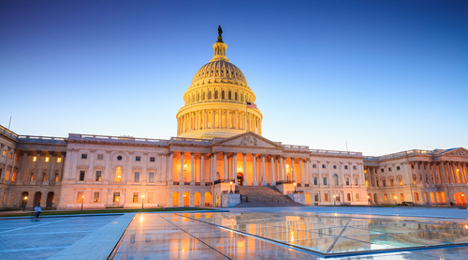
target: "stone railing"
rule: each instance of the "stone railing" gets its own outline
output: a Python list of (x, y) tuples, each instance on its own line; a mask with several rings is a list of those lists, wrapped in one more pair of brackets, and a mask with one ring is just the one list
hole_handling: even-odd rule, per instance
[(66, 138), (58, 137), (54, 137), (38, 136), (34, 136), (18, 135), (17, 138), (19, 141), (24, 142), (46, 143), (65, 143)]
[(347, 156), (356, 157), (361, 157), (363, 153), (359, 152), (340, 151), (330, 150), (311, 149), (310, 148), (310, 153), (312, 154), (331, 155)]
[(130, 136), (109, 136), (97, 135), (75, 134), (69, 134), (68, 140), (73, 140), (94, 141), (101, 141), (121, 143), (129, 143), (154, 144), (166, 145), (168, 144), (168, 140), (161, 139), (139, 138), (134, 137)]
[(309, 147), (308, 146), (292, 145), (283, 145), (283, 148), (286, 150), (293, 150), (308, 151), (309, 149)]
[(18, 136), (17, 134), (12, 131), (11, 131), (8, 129), (0, 125), (0, 133), (1, 133), (8, 136), (12, 137), (16, 139)]
[(169, 143), (173, 143), (188, 144), (203, 144), (208, 145), (212, 143), (213, 141), (214, 140), (195, 138), (191, 138), (175, 137), (171, 137)]
[(371, 161), (378, 161), (382, 160), (389, 159), (397, 158), (406, 157), (410, 155), (431, 155), (435, 152), (432, 150), (419, 150), (413, 149), (415, 150), (410, 150), (396, 153), (380, 156), (368, 156), (364, 157), (364, 160)]

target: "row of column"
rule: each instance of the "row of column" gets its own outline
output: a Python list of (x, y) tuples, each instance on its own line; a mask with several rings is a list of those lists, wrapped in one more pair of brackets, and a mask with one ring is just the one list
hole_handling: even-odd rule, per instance
[(424, 186), (432, 184), (467, 184), (468, 182), (467, 176), (468, 168), (468, 163), (466, 162), (440, 161), (442, 162), (411, 162), (413, 173), (412, 179), (414, 184), (420, 184)]
[(178, 134), (204, 129), (235, 129), (251, 131), (261, 135), (261, 121), (260, 117), (248, 112), (238, 110), (216, 109), (211, 109), (209, 110), (203, 110), (191, 112), (180, 116), (178, 119)]

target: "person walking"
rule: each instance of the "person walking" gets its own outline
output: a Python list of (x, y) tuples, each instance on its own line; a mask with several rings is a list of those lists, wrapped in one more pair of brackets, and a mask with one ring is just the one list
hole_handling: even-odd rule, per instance
[(41, 207), (39, 203), (35, 208), (35, 216), (36, 220), (39, 220), (39, 217), (41, 213)]

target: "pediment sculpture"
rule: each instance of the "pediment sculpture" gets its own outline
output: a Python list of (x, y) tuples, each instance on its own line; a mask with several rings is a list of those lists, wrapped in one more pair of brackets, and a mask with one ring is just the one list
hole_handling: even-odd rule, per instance
[(240, 146), (257, 146), (257, 139), (255, 137), (249, 136), (244, 136), (241, 141), (240, 144)]

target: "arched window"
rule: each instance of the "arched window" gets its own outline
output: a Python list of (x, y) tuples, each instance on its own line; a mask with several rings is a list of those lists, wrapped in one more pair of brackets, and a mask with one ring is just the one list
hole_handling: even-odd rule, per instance
[(335, 185), (339, 185), (338, 181), (338, 177), (336, 173), (334, 176), (334, 183)]
[(205, 195), (205, 206), (211, 206), (212, 197), (210, 192), (206, 192)]
[(244, 96), (242, 94), (241, 96), (241, 102), (245, 101), (244, 100)]
[(349, 186), (349, 178), (346, 178), (346, 185)]
[(202, 98), (203, 102), (206, 98), (206, 94), (207, 93), (203, 92)]
[(221, 99), (225, 99), (225, 92), (226, 91), (222, 90), (221, 95)]
[(186, 192), (183, 194), (184, 198), (183, 199), (184, 207), (188, 207), (190, 204), (190, 193)]
[(179, 203), (179, 193), (177, 192), (173, 192), (172, 201), (173, 207), (178, 207)]
[(326, 185), (327, 185), (327, 179), (325, 176), (323, 179), (323, 184)]
[(314, 177), (313, 181), (314, 183), (314, 185), (318, 185), (317, 181), (317, 177)]
[(235, 96), (235, 100), (238, 101), (238, 95), (236, 91)]
[(214, 99), (218, 99), (218, 90), (216, 90), (215, 93)]
[(229, 91), (228, 94), (228, 99), (231, 100), (232, 99), (231, 96), (231, 91)]
[(197, 102), (200, 101), (200, 95), (201, 94), (197, 93)]
[(194, 195), (194, 206), (196, 207), (200, 206), (201, 196), (199, 192), (196, 192)]
[(122, 178), (122, 169), (119, 165), (115, 170), (115, 174), (114, 181), (117, 182), (121, 182)]
[(210, 90), (208, 93), (208, 99), (209, 101), (212, 97), (211, 98), (212, 94)]
[(309, 193), (305, 193), (305, 201), (306, 205), (310, 205), (311, 204), (310, 195)]

